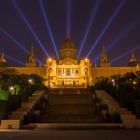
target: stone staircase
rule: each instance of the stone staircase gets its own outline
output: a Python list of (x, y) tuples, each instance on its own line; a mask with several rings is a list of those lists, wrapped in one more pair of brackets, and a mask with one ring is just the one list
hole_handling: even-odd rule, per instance
[(43, 91), (36, 91), (30, 98), (29, 96), (28, 102), (22, 103), (20, 108), (19, 108), (15, 111), (12, 112), (11, 115), (8, 116), (8, 119), (17, 120), (17, 119), (22, 120), (23, 120), (24, 116), (28, 114), (35, 104), (36, 103), (39, 101), (43, 94)]
[(12, 129), (10, 128), (15, 129), (19, 129), (21, 126), (22, 120), (24, 119), (25, 115), (26, 115), (31, 111), (33, 107), (40, 99), (43, 96), (44, 92), (45, 91), (35, 91), (31, 97), (29, 97), (28, 102), (22, 103), (20, 108), (19, 108), (15, 111), (12, 112), (11, 115), (8, 116), (8, 119), (4, 120), (1, 120), (0, 130), (1, 129), (10, 129), (8, 128)]
[(96, 92), (96, 96), (101, 99), (101, 103), (106, 104), (108, 105), (109, 111), (110, 114), (114, 112), (118, 112), (119, 113), (123, 124), (125, 128), (140, 128), (140, 119), (138, 119), (137, 120), (136, 115), (132, 114), (132, 112), (127, 110), (126, 108), (120, 107), (119, 103), (108, 94), (103, 90), (97, 90)]
[(103, 122), (104, 120), (102, 116), (97, 112), (94, 104), (93, 103), (93, 99), (92, 94), (91, 94), (85, 89), (60, 89), (54, 89), (48, 92), (48, 104), (46, 107), (46, 114), (42, 117), (41, 122), (46, 123), (96, 123)]

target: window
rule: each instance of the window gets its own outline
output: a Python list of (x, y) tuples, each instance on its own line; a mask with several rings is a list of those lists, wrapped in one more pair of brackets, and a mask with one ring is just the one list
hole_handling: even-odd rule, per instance
[(66, 51), (66, 56), (70, 56), (71, 52), (70, 51)]
[(71, 74), (71, 73), (70, 69), (67, 69), (66, 72), (66, 76), (70, 76)]
[(79, 72), (78, 70), (75, 70), (75, 75), (78, 76)]
[(52, 73), (53, 69), (51, 68), (50, 67), (49, 72)]
[(87, 69), (83, 70), (85, 71), (85, 76), (89, 75), (88, 74), (88, 70)]
[(62, 76), (62, 70), (59, 69), (58, 72), (58, 76)]

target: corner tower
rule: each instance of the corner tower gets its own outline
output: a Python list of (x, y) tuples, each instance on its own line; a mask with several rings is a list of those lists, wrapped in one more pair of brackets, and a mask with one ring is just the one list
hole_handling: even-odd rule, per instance
[(5, 56), (3, 51), (0, 57), (0, 67), (4, 67), (7, 66), (7, 62)]
[(30, 52), (27, 58), (26, 65), (26, 67), (36, 67), (37, 65), (35, 56), (34, 51), (34, 45), (32, 44)]
[(138, 62), (136, 58), (134, 53), (133, 52), (129, 61), (129, 66), (137, 66)]
[(102, 67), (106, 67), (110, 66), (109, 60), (107, 55), (106, 50), (104, 44), (102, 46), (102, 51), (100, 59), (100, 66)]

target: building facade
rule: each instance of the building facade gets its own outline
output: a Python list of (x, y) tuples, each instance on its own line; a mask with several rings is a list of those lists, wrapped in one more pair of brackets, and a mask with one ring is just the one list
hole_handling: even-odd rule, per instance
[(37, 64), (34, 52), (34, 47), (32, 44), (31, 50), (27, 58), (25, 67), (9, 67), (7, 66), (7, 62), (4, 56), (3, 52), (2, 55), (0, 59), (0, 69), (15, 69), (18, 73), (23, 74), (37, 74), (45, 78), (45, 85), (53, 88), (66, 87), (86, 87), (94, 83), (96, 78), (103, 76), (104, 77), (108, 77), (112, 75), (119, 74), (124, 74), (128, 72), (132, 72), (139, 71), (140, 69), (140, 65), (137, 60), (133, 52), (129, 62), (129, 66), (127, 67), (112, 67), (110, 64), (104, 45), (102, 45), (102, 52), (100, 58), (100, 62), (99, 66), (93, 67), (89, 59), (87, 58), (81, 60), (77, 60), (77, 51), (75, 46), (71, 38), (71, 37), (68, 36), (64, 41), (59, 51), (59, 60), (53, 59), (54, 58), (49, 58), (47, 59), (44, 67), (37, 66)]
[(67, 37), (63, 43), (60, 50), (59, 51), (59, 55), (60, 59), (57, 61), (51, 58), (48, 59), (46, 63), (46, 71), (49, 84), (52, 86), (60, 87), (65, 85), (66, 86), (81, 86), (83, 87), (87, 85), (92, 83), (92, 66), (89, 60), (89, 59), (86, 58), (82, 60), (78, 61), (77, 58), (77, 51), (73, 42), (70, 37)]

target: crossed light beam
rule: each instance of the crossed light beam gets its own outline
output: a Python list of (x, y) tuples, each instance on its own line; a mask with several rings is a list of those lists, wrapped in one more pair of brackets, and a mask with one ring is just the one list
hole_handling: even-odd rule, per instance
[(31, 25), (25, 16), (20, 8), (16, 2), (16, 0), (11, 0), (13, 5), (15, 8), (20, 17), (24, 22), (32, 34), (33, 36), (36, 40), (40, 47), (47, 57), (49, 56), (48, 53), (44, 47), (42, 43), (33, 29)]
[(101, 0), (96, 0), (96, 3), (93, 8), (91, 16), (88, 23), (87, 28), (82, 40), (79, 51), (78, 52), (77, 58), (79, 58), (84, 46), (86, 40), (91, 27), (96, 17), (97, 13), (98, 9), (99, 11), (99, 6), (101, 2)]
[(57, 57), (59, 60), (59, 57), (56, 45), (54, 39), (51, 29), (51, 27), (50, 27), (48, 18), (46, 12), (44, 5), (46, 5), (42, 2), (44, 1), (42, 0), (37, 1), (39, 2), (40, 8), (42, 12), (44, 19), (46, 27), (47, 28), (52, 42), (53, 46), (54, 49)]
[(139, 45), (135, 47), (134, 47), (130, 50), (122, 54), (115, 58), (111, 60), (111, 63), (113, 63), (117, 61), (123, 57), (126, 56), (131, 53), (139, 49), (140, 49), (140, 45)]
[[(0, 31), (13, 42), (27, 54), (29, 54), (29, 51), (21, 44), (10, 34), (5, 30), (1, 27), (0, 26)], [(37, 58), (38, 63), (42, 65), (43, 65), (41, 61)]]
[(119, 5), (116, 9), (115, 11), (110, 18), (105, 26), (102, 31), (99, 35), (95, 42), (92, 46), (88, 53), (87, 53), (86, 57), (89, 57), (99, 42), (101, 38), (102, 38), (104, 34), (111, 24), (116, 16), (118, 15), (124, 5), (126, 1), (127, 0), (121, 0), (120, 4)]
[[(8, 59), (21, 65), (24, 65), (24, 63), (18, 60), (11, 56), (7, 54), (4, 55), (8, 58)], [(2, 53), (1, 51), (0, 53)]]
[(71, 32), (71, 0), (67, 0), (67, 30), (66, 28), (68, 34), (69, 33)]
[(28, 54), (29, 51), (22, 45), (11, 35), (1, 27), (0, 26), (0, 31), (7, 37), (11, 40), (18, 46), (25, 52)]
[[(112, 42), (111, 40), (111, 43), (107, 46), (106, 50), (108, 51), (116, 45), (114, 44), (116, 44), (125, 37), (125, 35), (131, 31), (133, 29), (134, 29), (137, 24), (140, 24), (140, 20), (135, 20), (137, 21), (133, 22), (126, 28), (120, 33), (122, 34), (120, 34), (116, 37), (115, 38)], [(100, 56), (98, 54), (97, 56), (93, 61), (93, 63), (97, 61), (98, 60)]]
[(25, 64), (22, 62), (18, 60), (13, 57), (12, 57), (7, 54), (4, 55), (10, 60), (24, 66)]
[(134, 27), (138, 24), (140, 24), (140, 20), (139, 19), (139, 23), (136, 21), (134, 22), (130, 25), (124, 30), (123, 31), (120, 35), (121, 36), (116, 37), (107, 47), (107, 51), (108, 51), (117, 43), (129, 32), (133, 29), (134, 29)]

